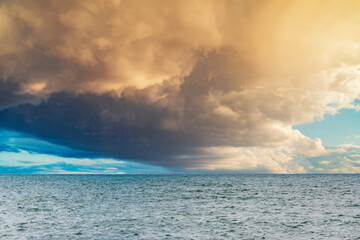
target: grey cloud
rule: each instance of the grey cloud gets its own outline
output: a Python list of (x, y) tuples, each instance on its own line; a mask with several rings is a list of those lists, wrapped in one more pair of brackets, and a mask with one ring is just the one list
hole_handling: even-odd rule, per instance
[[(199, 167), (209, 165), (221, 168), (215, 161), (225, 162), (227, 168), (235, 161), (242, 170), (250, 166), (282, 171), (279, 161), (291, 161), (295, 155), (317, 156), (325, 152), (320, 140), (311, 140), (291, 128), (295, 124), (307, 123), (326, 114), (335, 114), (341, 108), (354, 108), (354, 101), (360, 97), (358, 44), (360, 40), (358, 11), (351, 4), (327, 3), (324, 11), (324, 2), (292, 1), (181, 1), (177, 2), (161, 1), (50, 1), (42, 2), (29, 0), (24, 2), (14, 0), (0, 2), (0, 126), (33, 134), (48, 141), (101, 155), (173, 167)], [(238, 148), (234, 153), (243, 156), (234, 160), (232, 154), (225, 160), (209, 150), (228, 148)], [(264, 156), (271, 155), (266, 162), (255, 164), (253, 156)], [(352, 28), (351, 34), (342, 30)], [(282, 146), (289, 154), (282, 154)]]
[[(173, 148), (176, 143), (183, 145), (180, 135), (170, 134), (157, 128), (158, 116), (148, 108), (144, 112), (141, 106), (127, 104), (126, 101), (120, 100), (107, 95), (97, 96), (89, 94), (76, 96), (64, 93), (58, 93), (49, 98), (49, 100), (38, 105), (21, 105), (11, 109), (3, 110), (0, 115), (2, 125), (9, 128), (30, 133), (58, 144), (62, 144), (74, 148), (101, 153), (107, 156), (114, 156), (122, 158), (137, 159), (141, 160), (150, 158), (153, 162), (166, 160), (162, 159), (157, 159), (169, 152), (174, 152)], [(106, 112), (109, 109), (117, 118), (115, 122)]]
[(21, 94), (20, 91), (20, 87), (18, 83), (14, 82), (10, 79), (6, 80), (0, 78), (0, 109), (6, 108), (18, 105), (19, 104), (29, 102), (35, 102), (36, 98), (36, 97), (32, 96), (29, 94)]
[[(77, 94), (64, 92), (52, 94), (48, 99), (43, 101), (39, 104), (24, 104), (0, 111), (1, 126), (29, 133), (56, 143), (110, 157), (114, 157), (173, 167), (190, 167), (202, 165), (208, 162), (217, 161), (208, 155), (205, 159), (193, 157), (189, 158), (182, 158), (178, 156), (190, 155), (195, 156), (202, 152), (198, 149), (219, 146), (247, 147), (252, 146), (277, 146), (289, 140), (289, 133), (282, 128), (271, 127), (272, 124), (291, 124), (291, 117), (284, 119), (279, 119), (263, 112), (264, 106), (246, 92), (252, 86), (251, 76), (239, 74), (242, 69), (235, 69), (237, 80), (233, 81), (235, 76), (229, 76), (227, 59), (221, 57), (224, 55), (214, 53), (203, 61), (199, 62), (190, 75), (184, 78), (183, 82), (179, 85), (170, 81), (148, 87), (144, 89), (130, 88), (124, 89), (121, 97), (114, 93), (99, 94), (91, 93)], [(282, 101), (288, 101), (285, 97)]]

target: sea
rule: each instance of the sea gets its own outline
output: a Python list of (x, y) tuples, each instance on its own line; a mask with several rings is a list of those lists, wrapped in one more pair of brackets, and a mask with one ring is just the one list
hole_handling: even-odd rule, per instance
[(165, 239), (360, 239), (360, 175), (0, 175), (0, 239)]

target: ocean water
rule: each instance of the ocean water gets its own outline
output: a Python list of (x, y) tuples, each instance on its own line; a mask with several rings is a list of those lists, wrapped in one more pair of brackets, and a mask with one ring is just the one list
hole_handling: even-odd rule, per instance
[(0, 239), (182, 239), (360, 239), (360, 175), (118, 175), (114, 176), (102, 175), (0, 175)]

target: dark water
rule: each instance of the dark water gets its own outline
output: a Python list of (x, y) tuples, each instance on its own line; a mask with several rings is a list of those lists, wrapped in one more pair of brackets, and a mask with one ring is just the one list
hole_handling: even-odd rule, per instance
[(219, 176), (167, 175), (98, 176), (70, 175), (0, 175), (0, 239), (7, 239), (360, 239), (360, 175), (225, 175)]

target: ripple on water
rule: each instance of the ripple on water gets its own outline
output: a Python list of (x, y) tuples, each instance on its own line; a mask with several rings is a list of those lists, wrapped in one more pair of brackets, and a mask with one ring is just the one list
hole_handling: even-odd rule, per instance
[(0, 175), (0, 239), (7, 239), (287, 239), (291, 238), (312, 239), (360, 239), (360, 197), (359, 175), (323, 175), (319, 176), (309, 175), (292, 176), (272, 175), (219, 175), (215, 176), (177, 175), (106, 176), (20, 175)]

